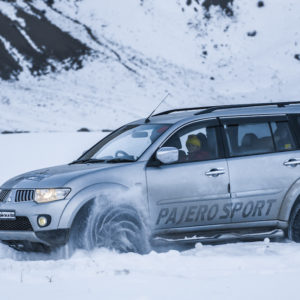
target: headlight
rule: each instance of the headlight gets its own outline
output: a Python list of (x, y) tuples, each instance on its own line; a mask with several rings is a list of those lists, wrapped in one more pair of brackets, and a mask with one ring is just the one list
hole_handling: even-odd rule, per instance
[(62, 200), (66, 198), (69, 193), (70, 193), (71, 189), (67, 188), (60, 188), (58, 189), (36, 189), (35, 192), (35, 201), (38, 203), (44, 203), (53, 201)]

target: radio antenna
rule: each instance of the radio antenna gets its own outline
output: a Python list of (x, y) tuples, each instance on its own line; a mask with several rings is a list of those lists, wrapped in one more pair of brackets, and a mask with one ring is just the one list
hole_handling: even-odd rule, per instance
[(145, 120), (145, 123), (149, 123), (150, 121), (151, 116), (154, 114), (154, 113), (161, 105), (168, 97), (170, 94), (171, 93), (167, 93), (166, 95), (158, 105)]

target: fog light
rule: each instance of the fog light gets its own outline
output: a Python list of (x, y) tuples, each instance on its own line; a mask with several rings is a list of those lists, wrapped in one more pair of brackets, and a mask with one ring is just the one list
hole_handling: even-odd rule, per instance
[(39, 216), (37, 220), (39, 226), (41, 227), (45, 227), (49, 225), (50, 223), (50, 216)]

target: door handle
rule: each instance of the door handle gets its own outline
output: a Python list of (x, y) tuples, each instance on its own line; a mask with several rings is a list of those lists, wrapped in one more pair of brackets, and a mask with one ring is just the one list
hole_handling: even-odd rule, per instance
[(284, 162), (283, 165), (286, 166), (296, 167), (299, 163), (300, 165), (300, 159), (296, 159), (292, 158), (294, 159), (290, 159)]
[(216, 177), (220, 175), (225, 174), (225, 170), (222, 168), (214, 168), (210, 170), (206, 172), (205, 171), (205, 175), (211, 177)]

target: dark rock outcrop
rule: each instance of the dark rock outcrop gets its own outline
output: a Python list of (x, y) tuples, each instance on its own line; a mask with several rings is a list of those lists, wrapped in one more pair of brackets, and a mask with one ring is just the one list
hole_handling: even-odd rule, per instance
[(72, 68), (77, 69), (82, 67), (82, 61), (85, 55), (89, 55), (92, 51), (89, 47), (74, 37), (69, 33), (62, 30), (54, 24), (45, 16), (45, 12), (38, 9), (29, 1), (25, 1), (27, 4), (27, 10), (19, 6), (13, 1), (9, 1), (15, 9), (17, 20), (22, 20), (22, 22), (10, 19), (7, 15), (0, 11), (0, 78), (5, 80), (16, 79), (23, 69), (21, 60), (25, 61), (32, 75), (36, 76), (45, 74), (56, 71), (58, 67), (68, 69)]

